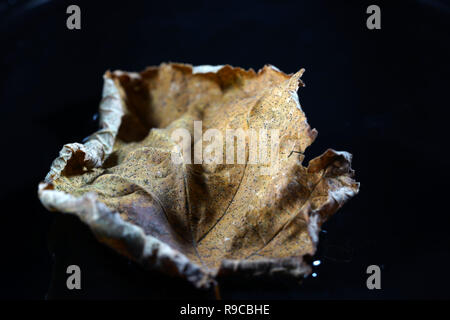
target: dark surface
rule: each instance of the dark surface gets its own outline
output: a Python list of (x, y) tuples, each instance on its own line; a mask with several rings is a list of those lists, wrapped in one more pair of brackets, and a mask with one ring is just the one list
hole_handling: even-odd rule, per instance
[[(363, 299), (450, 298), (450, 279), (448, 189), (448, 150), (449, 34), (450, 6), (443, 1), (376, 1), (382, 12), (382, 29), (371, 31), (365, 26), (367, 1), (311, 1), (294, 4), (280, 0), (256, 2), (185, 1), (178, 4), (168, 1), (156, 5), (149, 2), (51, 1), (10, 1), (0, 3), (1, 67), (0, 87), (2, 164), (2, 252), (0, 298), (136, 298), (140, 297), (213, 298), (212, 293), (195, 291), (187, 283), (158, 274), (146, 272), (97, 243), (87, 228), (75, 218), (48, 213), (37, 200), (37, 188), (63, 144), (80, 141), (98, 128), (94, 120), (101, 93), (103, 72), (108, 69), (138, 70), (167, 61), (201, 64), (227, 64), (258, 69), (268, 62), (289, 73), (306, 68), (303, 78), (307, 86), (299, 91), (300, 101), (311, 125), (319, 130), (319, 137), (307, 153), (310, 160), (329, 147), (354, 154), (353, 167), (361, 184), (360, 194), (346, 204), (324, 227), (317, 257), (323, 263), (314, 270), (319, 276), (307, 278), (302, 286), (284, 281), (229, 279), (220, 283), (222, 298), (302, 298)], [(66, 269), (69, 264), (78, 264), (82, 271), (82, 290), (74, 293), (65, 289)], [(82, 30), (72, 32), (66, 28), (66, 6), (77, 3), (82, 9)], [(366, 267), (372, 263), (382, 266), (382, 289), (370, 291), (366, 288)]]

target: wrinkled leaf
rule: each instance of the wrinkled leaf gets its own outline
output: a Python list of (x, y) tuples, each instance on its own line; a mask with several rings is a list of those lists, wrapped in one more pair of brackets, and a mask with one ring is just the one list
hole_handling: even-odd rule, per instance
[[(181, 64), (163, 64), (158, 67), (151, 67), (140, 73), (107, 72), (100, 109), (100, 130), (92, 135), (85, 144), (69, 144), (64, 146), (45, 180), (39, 187), (39, 198), (48, 209), (76, 214), (89, 225), (99, 240), (143, 265), (186, 278), (198, 287), (210, 287), (216, 276), (234, 272), (252, 274), (286, 273), (295, 276), (306, 276), (311, 270), (302, 257), (315, 254), (320, 225), (347, 200), (358, 192), (359, 184), (352, 179), (351, 154), (328, 149), (323, 155), (310, 161), (306, 168), (302, 164), (305, 150), (315, 139), (317, 132), (310, 128), (298, 100), (297, 91), (303, 70), (288, 76), (272, 66), (266, 66), (257, 73), (227, 66), (209, 66), (193, 67)], [(269, 174), (261, 174), (269, 165), (249, 163), (249, 152), (245, 152), (245, 162), (240, 164), (176, 164), (170, 156), (178, 144), (171, 138), (175, 130), (185, 128), (194, 137), (194, 120), (201, 120), (203, 132), (210, 128), (217, 129), (225, 138), (227, 129), (279, 130), (279, 161), (269, 168)], [(201, 138), (192, 142), (192, 149), (202, 143)], [(245, 139), (246, 151), (251, 140)]]

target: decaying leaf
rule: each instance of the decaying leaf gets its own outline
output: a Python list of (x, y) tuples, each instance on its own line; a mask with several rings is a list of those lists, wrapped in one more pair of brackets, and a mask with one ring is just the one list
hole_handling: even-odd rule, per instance
[[(236, 272), (250, 275), (284, 273), (299, 277), (309, 274), (310, 268), (304, 261), (304, 256), (315, 254), (320, 225), (347, 200), (358, 192), (359, 184), (352, 179), (351, 154), (330, 149), (310, 162), (306, 168), (302, 164), (305, 150), (315, 139), (317, 132), (310, 128), (298, 100), (297, 91), (303, 70), (288, 76), (272, 66), (266, 66), (258, 72), (227, 66), (207, 66), (193, 67), (182, 64), (163, 64), (158, 67), (151, 67), (140, 73), (114, 72), (105, 74), (103, 96), (100, 106), (100, 130), (90, 136), (85, 144), (72, 143), (64, 146), (44, 182), (39, 185), (39, 199), (48, 209), (75, 214), (90, 227), (98, 239), (124, 255), (149, 267), (186, 278), (198, 287), (209, 287), (218, 275)], [(273, 129), (279, 130), (278, 161), (270, 167), (270, 174), (260, 174), (267, 164), (250, 163), (249, 139), (245, 140), (245, 163), (174, 163), (172, 156), (177, 145), (172, 136), (176, 129), (186, 129), (193, 137), (190, 147), (205, 146), (206, 142), (195, 136), (194, 122), (202, 120), (202, 132), (213, 127), (225, 137), (227, 129), (253, 130), (266, 133)]]

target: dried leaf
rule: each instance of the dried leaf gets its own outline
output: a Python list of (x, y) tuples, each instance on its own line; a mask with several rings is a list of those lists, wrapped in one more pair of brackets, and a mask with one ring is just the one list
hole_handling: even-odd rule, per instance
[[(266, 66), (257, 73), (229, 66), (207, 66), (193, 67), (181, 64), (163, 64), (158, 67), (151, 67), (140, 73), (114, 72), (105, 74), (103, 96), (100, 106), (100, 130), (93, 134), (85, 144), (69, 144), (64, 146), (45, 180), (39, 187), (39, 198), (48, 209), (76, 214), (89, 225), (98, 239), (123, 254), (149, 267), (186, 278), (198, 287), (210, 287), (217, 275), (237, 272), (251, 275), (281, 273), (305, 277), (311, 270), (302, 257), (315, 254), (320, 225), (347, 200), (358, 192), (359, 184), (352, 179), (351, 154), (328, 149), (323, 155), (310, 161), (306, 168), (302, 164), (305, 150), (315, 139), (317, 132), (311, 129), (299, 104), (297, 92), (303, 70), (288, 76), (272, 66)], [(271, 165), (251, 162), (250, 137), (245, 138), (244, 163), (175, 163), (171, 157), (177, 145), (172, 136), (176, 130), (185, 129), (194, 137), (191, 148), (205, 148), (205, 141), (195, 135), (194, 122), (202, 120), (202, 132), (214, 128), (225, 137), (228, 129), (262, 132), (267, 139), (274, 138), (272, 130), (278, 130), (278, 152), (270, 150), (270, 156), (278, 154), (278, 160)]]

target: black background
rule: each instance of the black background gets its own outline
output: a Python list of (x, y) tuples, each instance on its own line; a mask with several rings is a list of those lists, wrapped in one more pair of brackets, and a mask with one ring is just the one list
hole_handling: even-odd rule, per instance
[[(37, 188), (63, 144), (80, 141), (97, 129), (96, 114), (102, 87), (102, 74), (109, 69), (135, 71), (167, 61), (201, 64), (229, 64), (257, 70), (269, 63), (288, 73), (306, 69), (303, 79), (306, 84), (298, 93), (310, 125), (320, 131), (317, 140), (306, 152), (310, 160), (328, 148), (352, 152), (357, 180), (361, 182), (360, 194), (347, 203), (324, 227), (317, 257), (323, 263), (314, 269), (318, 276), (306, 279), (302, 286), (283, 280), (226, 279), (220, 283), (222, 298), (318, 299), (379, 299), (450, 298), (450, 282), (448, 186), (449, 179), (448, 158), (449, 56), (449, 4), (443, 1), (237, 1), (163, 1), (159, 3), (128, 1), (35, 1), (6, 1), (0, 3), (1, 60), (0, 95), (1, 117), (1, 238), (0, 297), (17, 299), (72, 298), (213, 298), (212, 292), (198, 292), (182, 281), (142, 270), (96, 242), (88, 229), (75, 218), (46, 212), (37, 198)], [(65, 268), (71, 264), (80, 265), (82, 272), (82, 290), (74, 292), (65, 289)], [(366, 267), (377, 263), (382, 269), (382, 290), (366, 289)], [(381, 30), (368, 30), (366, 8), (370, 3), (381, 6)], [(66, 8), (71, 3), (81, 7), (81, 30), (68, 30)]]

